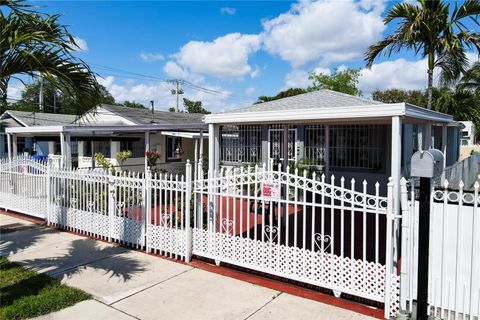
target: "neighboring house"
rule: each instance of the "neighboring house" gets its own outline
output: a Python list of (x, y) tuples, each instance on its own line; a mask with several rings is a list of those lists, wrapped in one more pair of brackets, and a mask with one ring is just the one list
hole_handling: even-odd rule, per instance
[[(143, 126), (155, 125), (159, 126), (166, 125), (197, 125), (203, 127), (203, 114), (178, 113), (165, 111), (153, 111), (146, 109), (102, 104), (95, 109), (82, 115), (75, 123), (80, 126)], [(111, 134), (83, 139), (81, 137), (77, 138), (79, 146), (78, 167), (90, 167), (92, 162), (92, 155), (98, 152), (103, 153), (113, 165), (120, 166), (115, 155), (120, 151), (132, 150), (133, 156), (124, 163), (123, 167), (133, 170), (143, 170), (145, 154), (145, 136), (143, 131), (126, 133), (119, 131)], [(160, 152), (161, 156), (158, 160), (159, 168), (169, 168), (170, 171), (181, 171), (187, 159), (196, 161), (202, 144), (198, 130), (187, 131), (166, 130), (156, 131), (151, 131), (149, 135), (149, 145), (148, 150)], [(177, 166), (176, 170), (171, 169)]]
[(229, 166), (239, 166), (248, 163), (261, 165), (263, 163), (271, 164), (282, 163), (284, 167), (305, 158), (321, 172), (326, 173), (328, 179), (332, 173), (339, 178), (343, 176), (349, 186), (351, 178), (356, 179), (358, 188), (362, 188), (362, 182), (365, 178), (372, 188), (377, 181), (385, 185), (391, 175), (397, 183), (401, 176), (409, 176), (410, 159), (412, 154), (420, 148), (427, 149), (435, 146), (446, 153), (446, 167), (457, 161), (459, 153), (459, 143), (458, 126), (453, 120), (452, 116), (403, 103), (387, 104), (328, 90), (320, 90), (255, 105), (222, 113), (207, 115), (205, 120), (209, 127), (210, 134), (209, 149), (209, 170), (218, 169), (220, 165)]
[[(154, 111), (113, 105), (100, 105), (96, 108), (82, 115), (75, 122), (61, 123), (51, 123), (25, 128), (11, 128), (7, 130), (12, 136), (12, 154), (20, 153), (19, 142), (28, 137), (33, 137), (38, 141), (50, 141), (54, 146), (38, 153), (47, 155), (56, 161), (81, 168), (90, 168), (96, 166), (94, 159), (95, 153), (102, 153), (113, 166), (121, 166), (116, 157), (120, 151), (132, 151), (133, 157), (121, 164), (122, 168), (134, 171), (145, 171), (145, 151), (157, 151), (161, 155), (157, 162), (156, 169), (173, 173), (182, 171), (187, 158), (196, 161), (203, 155), (203, 139), (208, 135), (201, 132), (204, 127), (203, 114), (176, 113), (164, 111)], [(47, 118), (47, 114), (40, 114)]]
[(476, 133), (476, 129), (475, 124), (471, 121), (460, 121), (460, 123), (462, 123), (464, 127), (461, 132), (461, 145), (464, 146), (471, 147), (475, 145), (476, 143), (475, 139)]
[[(49, 113), (28, 112), (11, 110), (8, 110), (0, 116), (0, 158), (6, 157), (8, 153), (7, 142), (6, 128), (22, 127), (27, 128), (37, 126), (52, 126), (65, 125), (73, 123), (78, 118), (74, 115), (55, 114)], [(22, 137), (18, 137), (16, 142), (17, 146), (17, 153), (22, 154), (27, 151), (30, 154), (54, 154), (60, 154), (59, 141), (58, 137), (51, 141), (46, 140), (29, 135)]]

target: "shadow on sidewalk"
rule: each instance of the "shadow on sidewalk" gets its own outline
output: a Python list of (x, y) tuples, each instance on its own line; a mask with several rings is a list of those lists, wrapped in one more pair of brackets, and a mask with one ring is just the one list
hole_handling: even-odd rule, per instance
[[(122, 279), (125, 283), (137, 274), (147, 270), (142, 262), (121, 253), (127, 253), (126, 249), (116, 246), (110, 246), (102, 245), (97, 241), (89, 239), (77, 239), (72, 241), (67, 253), (62, 256), (52, 258), (23, 260), (22, 263), (31, 266), (36, 270), (48, 269), (48, 273), (54, 275), (60, 273), (69, 278), (87, 268), (99, 269), (110, 275), (110, 278), (115, 277)], [(108, 258), (108, 263), (104, 262)]]

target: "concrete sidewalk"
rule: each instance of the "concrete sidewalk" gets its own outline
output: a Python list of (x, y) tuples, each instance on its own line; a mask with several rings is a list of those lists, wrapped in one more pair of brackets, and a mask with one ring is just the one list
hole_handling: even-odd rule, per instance
[(66, 309), (39, 318), (42, 319), (232, 319), (373, 319), (364, 315), (311, 300), (263, 287), (136, 251), (75, 235), (46, 228), (24, 220), (0, 214), (0, 227), (2, 231), (0, 242), (0, 254), (33, 270), (49, 274), (68, 285), (79, 288), (93, 295), (95, 300), (85, 301)]

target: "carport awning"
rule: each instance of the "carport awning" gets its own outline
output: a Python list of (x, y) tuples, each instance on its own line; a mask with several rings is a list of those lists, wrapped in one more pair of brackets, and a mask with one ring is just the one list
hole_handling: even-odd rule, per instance
[(167, 136), (177, 137), (193, 139), (201, 139), (199, 138), (207, 139), (208, 137), (208, 132), (201, 134), (197, 132), (193, 132), (173, 131), (161, 131), (161, 134)]

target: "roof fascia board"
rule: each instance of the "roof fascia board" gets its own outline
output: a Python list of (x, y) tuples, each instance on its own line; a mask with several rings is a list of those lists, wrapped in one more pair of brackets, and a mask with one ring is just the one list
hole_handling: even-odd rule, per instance
[(297, 121), (306, 120), (310, 121), (315, 120), (347, 119), (374, 118), (396, 116), (405, 116), (405, 103), (396, 103), (394, 104), (387, 104), (360, 106), (338, 107), (311, 109), (279, 110), (269, 111), (247, 112), (225, 113), (206, 115), (205, 120), (206, 124), (233, 123), (262, 122), (293, 121)]
[(453, 116), (424, 108), (408, 104), (406, 104), (406, 116), (425, 120), (441, 122), (452, 122), (453, 120)]
[[(24, 127), (28, 127), (28, 125), (19, 119), (14, 115), (7, 110), (4, 114), (7, 114), (16, 121), (20, 124), (24, 126)], [(2, 118), (3, 120), (3, 116), (2, 114)]]
[(19, 133), (28, 133), (32, 134), (37, 133), (57, 133), (64, 132), (64, 127), (62, 126), (34, 126), (30, 127), (14, 127), (6, 128), (4, 132), (14, 134)]
[(204, 130), (208, 127), (204, 124), (152, 124), (150, 125), (134, 125), (128, 126), (124, 125), (120, 125), (92, 126), (65, 126), (65, 132), (99, 132), (103, 131), (122, 132), (154, 131), (169, 130), (185, 130), (189, 129), (198, 130)]

